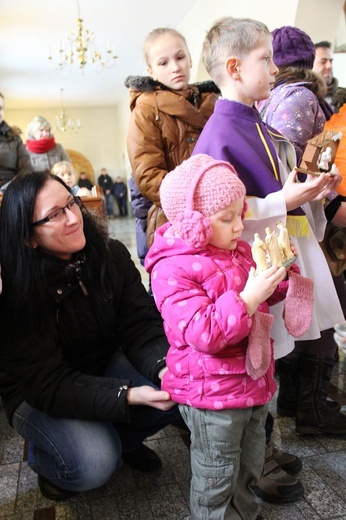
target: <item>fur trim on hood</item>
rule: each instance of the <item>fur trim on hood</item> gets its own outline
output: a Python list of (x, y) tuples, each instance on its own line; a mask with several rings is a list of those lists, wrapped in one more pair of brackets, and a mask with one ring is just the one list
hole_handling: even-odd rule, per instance
[[(142, 92), (153, 92), (158, 89), (167, 90), (172, 90), (160, 82), (153, 79), (149, 76), (128, 76), (125, 81), (125, 87), (133, 89), (138, 90)], [(196, 87), (200, 94), (208, 92), (213, 92), (220, 95), (220, 90), (212, 80), (206, 80), (208, 81), (199, 82), (189, 85), (189, 87)]]

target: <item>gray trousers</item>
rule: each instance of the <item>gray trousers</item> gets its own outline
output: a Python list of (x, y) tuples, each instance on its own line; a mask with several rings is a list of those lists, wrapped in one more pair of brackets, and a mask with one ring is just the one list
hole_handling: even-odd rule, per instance
[(250, 485), (256, 483), (262, 475), (265, 455), (265, 423), (268, 409), (267, 405), (241, 409), (230, 409), (215, 411), (197, 409), (186, 405), (179, 405), (180, 412), (191, 432), (191, 463), (192, 475), (190, 495), (191, 520), (255, 520), (260, 509)]

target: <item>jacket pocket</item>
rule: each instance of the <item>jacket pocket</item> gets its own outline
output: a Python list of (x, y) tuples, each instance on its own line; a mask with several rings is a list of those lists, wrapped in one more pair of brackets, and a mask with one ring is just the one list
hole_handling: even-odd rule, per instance
[(245, 373), (245, 349), (236, 347), (232, 352), (228, 351), (222, 355), (218, 356), (209, 356), (203, 355), (202, 360), (203, 370), (205, 374), (216, 375), (224, 375), (241, 374)]

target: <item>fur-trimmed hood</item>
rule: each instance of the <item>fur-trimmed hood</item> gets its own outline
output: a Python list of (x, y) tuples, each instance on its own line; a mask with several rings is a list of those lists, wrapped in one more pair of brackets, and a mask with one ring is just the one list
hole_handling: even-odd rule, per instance
[[(153, 92), (158, 89), (165, 90), (170, 90), (169, 88), (160, 82), (155, 80), (149, 76), (128, 76), (125, 81), (125, 87), (142, 92)], [(212, 92), (217, 94), (221, 93), (219, 89), (214, 82), (210, 80), (205, 80), (207, 81), (199, 82), (189, 85), (190, 88), (194, 87), (197, 88), (199, 93), (202, 94), (208, 92)]]

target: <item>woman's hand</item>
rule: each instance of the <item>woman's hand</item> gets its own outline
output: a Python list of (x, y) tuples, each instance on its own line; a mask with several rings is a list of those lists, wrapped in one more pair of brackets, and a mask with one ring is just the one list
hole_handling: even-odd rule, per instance
[(274, 292), (278, 284), (286, 278), (287, 272), (284, 267), (273, 266), (265, 270), (255, 274), (254, 268), (251, 268), (248, 279), (243, 291), (240, 294), (240, 296), (246, 304), (249, 315), (252, 316), (260, 304), (268, 299)]
[(322, 173), (318, 176), (314, 176), (308, 175), (305, 182), (296, 182), (297, 170), (293, 169), (290, 173), (284, 185), (282, 190), (284, 194), (286, 202), (286, 207), (287, 211), (293, 210), (308, 202), (315, 200), (321, 200), (332, 190), (335, 183), (339, 183), (338, 175), (332, 175), (329, 173)]
[(127, 392), (127, 400), (129, 405), (144, 405), (159, 409), (163, 411), (167, 411), (177, 404), (173, 401), (172, 401), (168, 392), (160, 390), (157, 390), (149, 386), (145, 385), (144, 386), (136, 387), (129, 388)]

